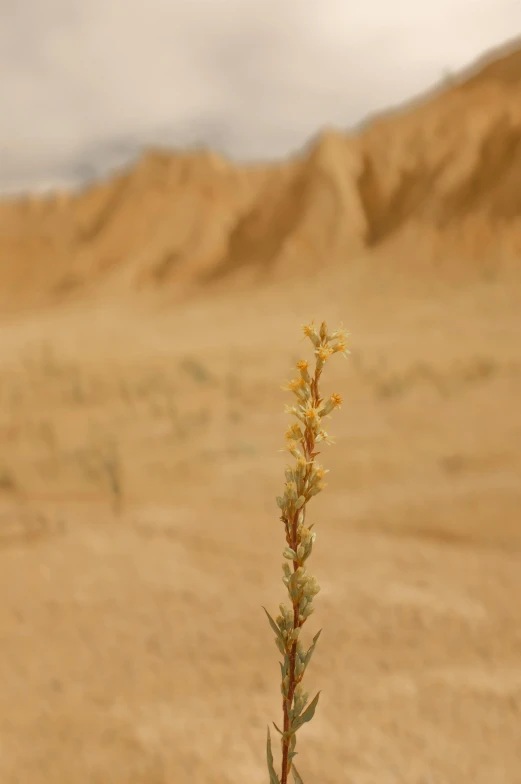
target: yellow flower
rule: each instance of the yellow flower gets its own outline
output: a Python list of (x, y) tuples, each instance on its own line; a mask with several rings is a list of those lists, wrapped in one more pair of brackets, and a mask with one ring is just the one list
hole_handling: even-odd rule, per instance
[(282, 390), (287, 391), (291, 391), (296, 393), (300, 390), (306, 386), (304, 379), (298, 378), (288, 382), (287, 385), (281, 387)]
[(307, 325), (301, 325), (305, 336), (310, 338), (314, 345), (317, 347), (320, 345), (320, 339), (315, 327), (314, 321)]
[(297, 369), (299, 369), (301, 374), (302, 379), (307, 383), (305, 384), (310, 384), (312, 379), (308, 371), (309, 363), (305, 360), (300, 360), (297, 364)]
[(345, 329), (344, 329), (342, 323), (339, 329), (335, 331), (331, 334), (326, 337), (328, 341), (334, 340), (336, 339), (346, 341), (350, 333)]
[(334, 353), (334, 349), (328, 345), (324, 345), (318, 347), (315, 352), (315, 353), (319, 358), (323, 363)]
[(348, 350), (346, 340), (341, 338), (337, 344), (332, 347), (333, 353), (340, 352), (346, 358), (351, 352)]
[(314, 320), (307, 325), (302, 325), (302, 329), (304, 333), (305, 336), (309, 337), (313, 334), (316, 334), (316, 327), (314, 323)]
[(326, 444), (331, 445), (335, 443), (335, 442), (328, 434), (325, 430), (321, 429), (315, 440), (316, 440), (316, 442), (324, 441)]
[(314, 472), (314, 476), (319, 477), (317, 478), (322, 479), (329, 470), (330, 469), (324, 469), (322, 465), (321, 467), (320, 465), (315, 468)]
[(293, 440), (289, 440), (284, 448), (278, 451), (282, 452), (287, 451), (291, 453), (296, 459), (298, 459), (303, 456), (302, 453), (298, 448), (297, 442)]
[(314, 420), (319, 416), (319, 412), (313, 406), (309, 405), (304, 409), (303, 414), (304, 412), (304, 417), (309, 420), (309, 419)]
[(295, 405), (294, 406), (285, 405), (284, 409), (284, 413), (293, 415), (297, 417), (300, 421), (304, 422), (305, 420), (304, 414), (302, 413), (303, 409), (300, 405), (298, 409)]
[(326, 403), (319, 411), (318, 413), (320, 417), (326, 416), (336, 407), (340, 407), (342, 403), (342, 397), (338, 394), (334, 393)]
[(299, 441), (303, 439), (303, 434), (300, 427), (298, 423), (294, 423), (290, 426), (289, 426), (285, 434), (286, 439), (295, 441)]

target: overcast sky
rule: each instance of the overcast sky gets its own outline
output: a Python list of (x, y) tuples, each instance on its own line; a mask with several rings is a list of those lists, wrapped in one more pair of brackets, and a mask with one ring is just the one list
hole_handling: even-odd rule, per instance
[(142, 144), (186, 145), (206, 143), (238, 159), (274, 158), (293, 152), (326, 124), (348, 129), (369, 114), (412, 97), (438, 81), (447, 70), (459, 70), (487, 50), (521, 34), (521, 1), (509, 0), (0, 0), (0, 191), (77, 183), (124, 161)]

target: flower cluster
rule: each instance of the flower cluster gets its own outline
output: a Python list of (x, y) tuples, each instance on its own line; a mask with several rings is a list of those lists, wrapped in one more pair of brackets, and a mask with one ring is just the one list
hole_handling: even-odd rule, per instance
[(277, 498), (277, 504), (288, 519), (297, 510), (303, 507), (311, 497), (321, 491), (326, 485), (321, 481), (326, 471), (320, 466), (315, 466), (313, 449), (316, 443), (323, 441), (329, 444), (334, 443), (323, 428), (322, 419), (329, 418), (333, 410), (340, 407), (342, 402), (340, 395), (333, 393), (325, 403), (319, 396), (318, 383), (325, 362), (333, 355), (339, 352), (346, 357), (350, 353), (347, 348), (348, 333), (343, 328), (328, 334), (327, 326), (324, 321), (318, 331), (313, 322), (303, 327), (304, 334), (313, 343), (316, 360), (315, 374), (313, 378), (309, 372), (309, 363), (303, 359), (296, 364), (300, 373), (298, 377), (288, 382), (282, 389), (293, 392), (297, 399), (295, 405), (285, 405), (285, 412), (296, 417), (298, 421), (290, 426), (286, 432), (287, 443), (285, 448), (298, 460), (296, 466), (286, 470), (286, 484), (284, 496)]
[(297, 729), (313, 717), (319, 695), (306, 707), (308, 696), (303, 690), (301, 681), (312, 654), (320, 632), (315, 637), (309, 651), (305, 651), (300, 638), (300, 630), (313, 611), (312, 601), (320, 589), (315, 577), (308, 575), (305, 564), (311, 554), (316, 536), (305, 524), (306, 506), (310, 499), (323, 490), (326, 485), (322, 480), (328, 471), (314, 461), (319, 453), (314, 450), (318, 442), (334, 443), (323, 428), (323, 420), (343, 403), (339, 394), (332, 394), (325, 402), (319, 395), (319, 380), (325, 364), (337, 352), (346, 357), (351, 353), (347, 350), (348, 334), (343, 328), (330, 333), (324, 321), (318, 329), (312, 321), (303, 327), (304, 336), (311, 340), (316, 358), (314, 375), (310, 374), (308, 361), (300, 360), (297, 364), (298, 376), (282, 388), (293, 393), (296, 398), (295, 404), (285, 406), (285, 412), (297, 418), (286, 431), (286, 449), (295, 459), (295, 463), (286, 467), (284, 493), (276, 499), (285, 528), (287, 545), (284, 550), (283, 581), (287, 588), (293, 609), (280, 605), (281, 614), (274, 621), (266, 611), (271, 626), (276, 635), (275, 642), (285, 661), (281, 663), (284, 724), (283, 732), (274, 725), (282, 738), (282, 777), (280, 782), (274, 770), (270, 737), (268, 728), (268, 763), (271, 784), (286, 784), (289, 772), (292, 767)]

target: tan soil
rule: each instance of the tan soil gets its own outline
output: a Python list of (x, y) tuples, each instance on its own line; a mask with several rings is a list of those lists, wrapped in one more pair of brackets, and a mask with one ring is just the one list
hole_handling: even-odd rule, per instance
[(278, 656), (261, 604), (273, 613), (285, 597), (280, 568), (284, 540), (275, 502), (283, 483), (284, 382), (307, 345), (298, 341), (300, 324), (316, 317), (351, 328), (353, 352), (349, 362), (336, 357), (324, 379), (324, 391), (339, 391), (346, 402), (330, 424), (337, 443), (323, 451), (330, 486), (310, 506), (318, 536), (310, 568), (322, 586), (308, 633), (324, 628), (306, 680), (311, 693), (322, 691), (316, 717), (299, 732), (300, 772), (307, 784), (521, 784), (521, 388), (519, 239), (521, 155), (521, 52), (514, 53), (423, 105), (379, 120), (354, 138), (328, 132), (301, 158), (273, 168), (240, 169), (209, 155), (147, 155), (134, 170), (76, 197), (5, 204), (0, 208), (0, 271), (4, 312), (0, 337), (0, 617), (0, 781), (4, 784), (261, 784), (266, 781), (265, 725), (281, 719)]

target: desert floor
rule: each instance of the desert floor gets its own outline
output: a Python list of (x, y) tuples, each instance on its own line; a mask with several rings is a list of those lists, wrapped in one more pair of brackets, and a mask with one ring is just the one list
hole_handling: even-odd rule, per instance
[(279, 655), (261, 605), (274, 614), (286, 593), (280, 578), (284, 537), (275, 502), (284, 482), (284, 405), (291, 395), (280, 390), (297, 358), (312, 355), (299, 326), (313, 318), (343, 324), (352, 331), (352, 357), (332, 359), (324, 374), (323, 392), (339, 391), (345, 402), (329, 425), (337, 444), (325, 447), (320, 459), (330, 471), (327, 490), (311, 502), (308, 520), (316, 522), (317, 540), (309, 565), (322, 587), (304, 639), (323, 629), (305, 682), (311, 695), (322, 690), (316, 717), (299, 732), (296, 763), (306, 784), (521, 784), (521, 418), (520, 283), (482, 278), (466, 285), (442, 287), (395, 280), (397, 259), (371, 276), (361, 263), (305, 282), (271, 286), (252, 295), (232, 291), (195, 300), (187, 306), (106, 300), (3, 321), (0, 333), (0, 666), (0, 782), (6, 784), (262, 784), (268, 781), (265, 753), (267, 723), (281, 722)]

